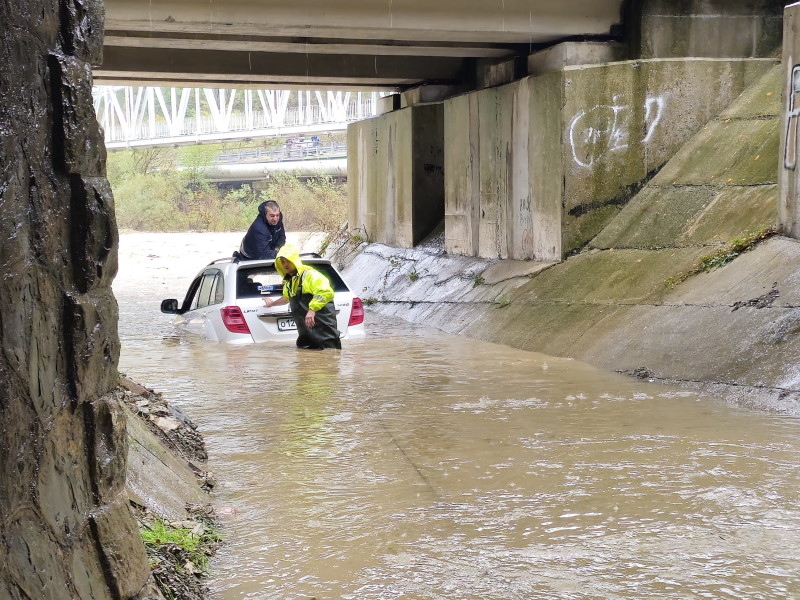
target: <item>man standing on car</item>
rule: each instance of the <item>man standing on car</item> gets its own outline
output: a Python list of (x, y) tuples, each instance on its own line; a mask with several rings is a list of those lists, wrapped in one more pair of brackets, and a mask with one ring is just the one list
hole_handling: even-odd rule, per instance
[(302, 263), (297, 249), (290, 245), (284, 245), (278, 252), (275, 264), (276, 270), (284, 277), (283, 295), (275, 298), (264, 297), (263, 302), (268, 307), (289, 304), (298, 332), (297, 347), (305, 349), (320, 349), (332, 348), (341, 349), (340, 333), (337, 328), (337, 323), (333, 299), (334, 292), (327, 277), (312, 267)]
[(243, 239), (238, 253), (241, 260), (252, 260), (271, 259), (276, 257), (278, 249), (286, 243), (286, 237), (281, 210), (277, 202), (270, 200), (260, 204), (258, 208), (258, 215), (249, 228)]

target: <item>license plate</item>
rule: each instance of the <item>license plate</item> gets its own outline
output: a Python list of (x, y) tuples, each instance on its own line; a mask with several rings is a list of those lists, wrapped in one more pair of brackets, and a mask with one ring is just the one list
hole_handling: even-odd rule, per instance
[(278, 318), (277, 321), (278, 331), (284, 331), (295, 330), (297, 329), (296, 324), (293, 318)]

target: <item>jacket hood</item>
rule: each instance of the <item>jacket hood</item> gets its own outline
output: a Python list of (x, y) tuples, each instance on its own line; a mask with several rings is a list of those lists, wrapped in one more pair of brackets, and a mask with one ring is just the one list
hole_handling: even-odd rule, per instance
[(280, 264), (279, 258), (285, 258), (291, 262), (294, 265), (298, 272), (301, 272), (304, 266), (301, 260), (298, 249), (293, 244), (284, 244), (278, 251), (275, 261), (275, 267), (279, 274), (284, 278), (286, 274)]

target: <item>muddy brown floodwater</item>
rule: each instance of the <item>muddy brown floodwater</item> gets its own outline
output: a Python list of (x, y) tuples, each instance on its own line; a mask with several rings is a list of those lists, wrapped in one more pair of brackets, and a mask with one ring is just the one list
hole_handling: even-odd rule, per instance
[(170, 234), (121, 236), (121, 270), (114, 287), (120, 304), (121, 370), (158, 390), (195, 420), (206, 439), (211, 467), (219, 481), (215, 502), (225, 509), (225, 545), (212, 564), (213, 599), (338, 600), (453, 600), (707, 598), (753, 599), (800, 598), (800, 420), (748, 411), (714, 398), (604, 372), (581, 363), (449, 335), (367, 313), (368, 336), (344, 342), (342, 351), (309, 352), (276, 343), (234, 348), (179, 335), (158, 308), (161, 298), (181, 296), (194, 273), (209, 260), (228, 253), (229, 240), (196, 233), (198, 259), (178, 269)]

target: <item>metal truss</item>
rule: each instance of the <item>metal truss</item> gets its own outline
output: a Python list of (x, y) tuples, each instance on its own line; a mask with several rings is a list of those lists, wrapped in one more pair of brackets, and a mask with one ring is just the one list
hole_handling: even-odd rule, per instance
[(333, 131), (346, 128), (347, 123), (375, 116), (378, 98), (385, 94), (377, 92), (352, 92), (277, 90), (95, 86), (93, 92), (95, 113), (104, 131), (106, 146), (111, 148), (205, 142), (242, 138), (287, 135), (300, 132)]

